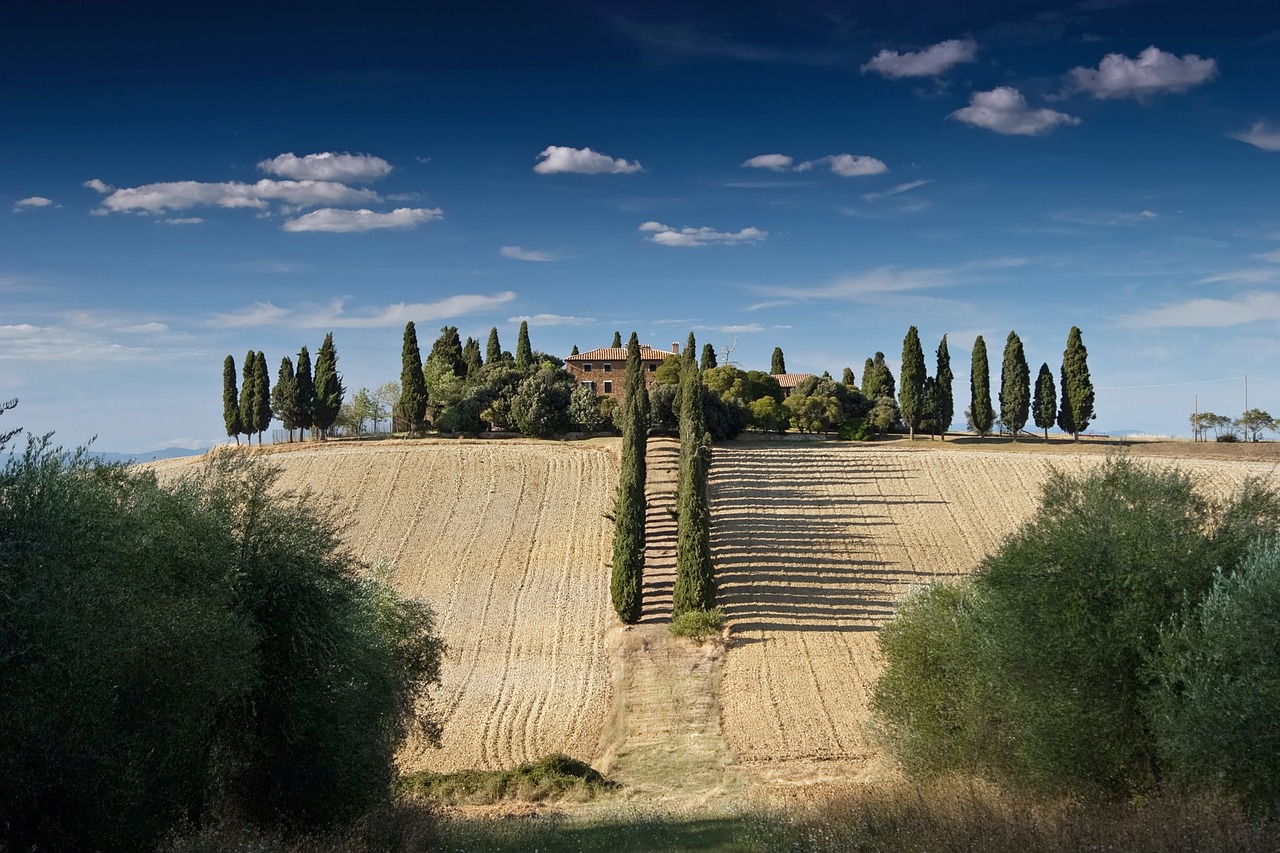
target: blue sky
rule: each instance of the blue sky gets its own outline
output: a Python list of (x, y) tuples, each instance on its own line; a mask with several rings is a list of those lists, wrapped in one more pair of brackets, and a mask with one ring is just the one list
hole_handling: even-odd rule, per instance
[(222, 358), (263, 349), (271, 368), (333, 331), (347, 387), (375, 387), (398, 376), (403, 323), (414, 319), (425, 348), (445, 323), (481, 340), (496, 325), (507, 349), (527, 317), (534, 348), (561, 354), (607, 344), (616, 328), (661, 348), (694, 333), (745, 367), (766, 369), (777, 345), (793, 372), (856, 370), (878, 349), (896, 369), (907, 326), (918, 325), (928, 356), (948, 333), (959, 400), (967, 401), (970, 346), (978, 333), (988, 341), (995, 387), (1008, 331), (1020, 333), (1033, 372), (1045, 361), (1057, 372), (1070, 325), (1082, 328), (1097, 392), (1097, 430), (1186, 434), (1191, 407), (1238, 415), (1249, 375), (1249, 403), (1280, 415), (1280, 10), (1261, 3), (1057, 2), (544, 2), (406, 12), (410, 4), (157, 4), (6, 0), (0, 42), (0, 394), (22, 401), (4, 420), (76, 445), (96, 434), (98, 449), (134, 451), (220, 442)]

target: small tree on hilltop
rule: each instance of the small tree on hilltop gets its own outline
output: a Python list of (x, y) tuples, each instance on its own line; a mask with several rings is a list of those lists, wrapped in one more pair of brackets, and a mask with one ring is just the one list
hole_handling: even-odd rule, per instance
[(623, 347), (621, 336), (619, 331), (615, 331), (610, 346), (611, 348), (618, 349)]
[(1003, 357), (1001, 380), (1001, 388), (999, 396), (1001, 411), (1000, 417), (1003, 425), (1013, 436), (1016, 442), (1018, 433), (1026, 424), (1030, 409), (1031, 395), (1029, 369), (1024, 353), (1022, 344), (1015, 332), (1011, 331), (1007, 339)]
[(857, 388), (856, 378), (853, 370), (849, 367), (843, 368), (841, 383), (852, 390)]
[(522, 321), (519, 329), (515, 362), (517, 369), (527, 371), (533, 369), (533, 357), (529, 334), (527, 321)]
[(716, 368), (718, 364), (716, 352), (713, 346), (709, 343), (704, 345), (701, 355), (700, 370), (704, 371)]
[(462, 344), (456, 326), (446, 326), (441, 328), (440, 335), (434, 343), (428, 358), (450, 368), (454, 376), (461, 378), (467, 376), (467, 367)]
[(1087, 350), (1083, 344), (1080, 330), (1073, 325), (1070, 330), (1061, 370), (1060, 407), (1058, 418), (1059, 428), (1073, 436), (1073, 440), (1078, 441), (1080, 432), (1084, 431), (1095, 416), (1093, 408), (1094, 393), (1087, 362)]
[(281, 422), (284, 429), (288, 431), (289, 441), (293, 441), (295, 428), (297, 430), (297, 383), (292, 360), (286, 356), (281, 360), (276, 383), (271, 393), (272, 409)]
[(254, 394), (253, 398), (254, 414), (254, 426), (259, 435), (258, 442), (261, 447), (263, 434), (267, 431), (272, 420), (271, 391), (268, 369), (264, 353), (258, 350), (255, 357), (254, 372)]
[(917, 328), (913, 324), (909, 328), (904, 340), (898, 399), (900, 414), (908, 429), (910, 438), (914, 440), (915, 431), (925, 415), (924, 389), (926, 376), (926, 370)]
[(633, 332), (628, 343), (628, 353), (622, 405), (617, 417), (622, 431), (622, 459), (614, 519), (615, 524), (610, 589), (612, 603), (620, 619), (627, 624), (639, 621), (642, 610), (641, 596), (645, 543), (645, 510), (646, 450), (648, 409), (638, 337)]
[(1046, 363), (1042, 363), (1037, 379), (1032, 407), (1034, 415), (1035, 424), (1044, 430), (1044, 440), (1048, 441), (1047, 430), (1055, 424), (1057, 405), (1057, 396), (1052, 372)]
[(934, 415), (939, 427), (939, 433), (944, 441), (954, 417), (953, 374), (951, 368), (949, 351), (946, 334), (944, 334), (937, 350), (936, 359), (936, 410)]
[(503, 357), (503, 352), (500, 343), (497, 327), (491, 327), (486, 346), (485, 355), (485, 364), (496, 365)]
[(775, 375), (783, 375), (787, 373), (783, 351), (780, 347), (775, 347), (772, 354), (770, 374)]
[(400, 395), (398, 403), (398, 415), (408, 432), (415, 435), (424, 429), (429, 396), (425, 380), (415, 324), (411, 321), (406, 324), (402, 345), (402, 368), (400, 382)]
[(1247, 440), (1258, 442), (1263, 431), (1275, 431), (1277, 426), (1276, 420), (1265, 411), (1257, 408), (1253, 408), (1244, 412), (1237, 422)]
[(297, 423), (300, 433), (304, 430), (313, 429), (314, 419), (315, 391), (310, 356), (307, 349), (304, 345), (299, 351), (295, 374), (297, 399)]
[(994, 414), (990, 394), (990, 380), (988, 359), (984, 338), (980, 335), (975, 339), (971, 362), (971, 402), (969, 411), (972, 428), (981, 436), (988, 435), (994, 422)]
[(322, 437), (326, 435), (338, 416), (345, 391), (340, 376), (337, 371), (337, 356), (333, 341), (332, 331), (326, 335), (318, 354), (315, 371), (315, 382), (314, 425)]
[(247, 352), (241, 367), (241, 387), (238, 405), (240, 422), (248, 444), (252, 445), (252, 437), (255, 432), (256, 412), (254, 401), (254, 387), (256, 360), (256, 352), (250, 348)]
[(233, 355), (227, 355), (224, 361), (223, 392), (224, 424), (228, 437), (233, 437), (239, 446), (239, 435), (244, 431), (241, 423), (239, 409), (239, 397), (237, 387), (235, 365)]

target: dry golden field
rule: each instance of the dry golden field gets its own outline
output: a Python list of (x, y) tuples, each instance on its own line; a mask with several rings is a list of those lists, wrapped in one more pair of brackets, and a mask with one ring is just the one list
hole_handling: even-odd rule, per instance
[[(725, 645), (698, 649), (666, 632), (674, 567), (674, 523), (667, 511), (675, 485), (675, 441), (650, 441), (648, 569), (642, 625), (622, 627), (611, 613), (608, 590), (612, 525), (607, 517), (617, 484), (618, 442), (436, 441), (310, 444), (266, 453), (283, 470), (281, 486), (335, 496), (349, 523), (345, 540), (361, 559), (393, 559), (397, 587), (432, 604), (449, 649), (436, 705), (444, 724), (442, 750), (408, 749), (406, 769), (505, 768), (559, 751), (594, 762), (643, 796), (697, 803), (694, 791), (740, 790), (742, 783), (871, 779), (891, 773), (868, 732), (867, 696), (878, 674), (874, 633), (911, 586), (966, 573), (1031, 513), (1050, 465), (1073, 471), (1099, 462), (1101, 444), (900, 441), (870, 444), (746, 439), (716, 447), (711, 482), (713, 560), (728, 628)], [(1167, 442), (1133, 447), (1134, 455), (1162, 456), (1191, 473), (1211, 495), (1230, 491), (1249, 475), (1270, 476), (1280, 463), (1280, 446), (1227, 448)], [(191, 468), (188, 458), (152, 464), (165, 477)]]

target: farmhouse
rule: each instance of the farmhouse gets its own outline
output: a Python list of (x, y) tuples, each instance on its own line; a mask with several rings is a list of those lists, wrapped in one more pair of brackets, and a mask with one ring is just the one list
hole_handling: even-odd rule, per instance
[(811, 378), (812, 374), (802, 373), (789, 373), (785, 374), (777, 374), (773, 377), (779, 382), (784, 398), (789, 397), (795, 388), (805, 380)]
[[(622, 402), (628, 350), (624, 347), (616, 348), (596, 348), (588, 352), (568, 356), (565, 360), (565, 367), (576, 382), (592, 388), (598, 396), (613, 396), (618, 402)], [(657, 350), (648, 345), (640, 344), (640, 355), (645, 378), (646, 389), (652, 385), (658, 367), (667, 356), (679, 355), (679, 344), (673, 343), (670, 351)]]

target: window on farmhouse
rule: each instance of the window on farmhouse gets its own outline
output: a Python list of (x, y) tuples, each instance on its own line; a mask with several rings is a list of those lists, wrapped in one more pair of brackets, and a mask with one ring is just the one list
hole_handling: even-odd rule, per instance
[(583, 381), (581, 384), (593, 392), (595, 391), (595, 382), (591, 381)]
[(611, 372), (612, 364), (607, 362), (602, 365), (602, 370), (607, 373)]
[(612, 381), (607, 380), (603, 382), (603, 389), (605, 394), (611, 394), (613, 390), (613, 385)]
[(592, 372), (592, 363), (582, 363), (582, 372)]

